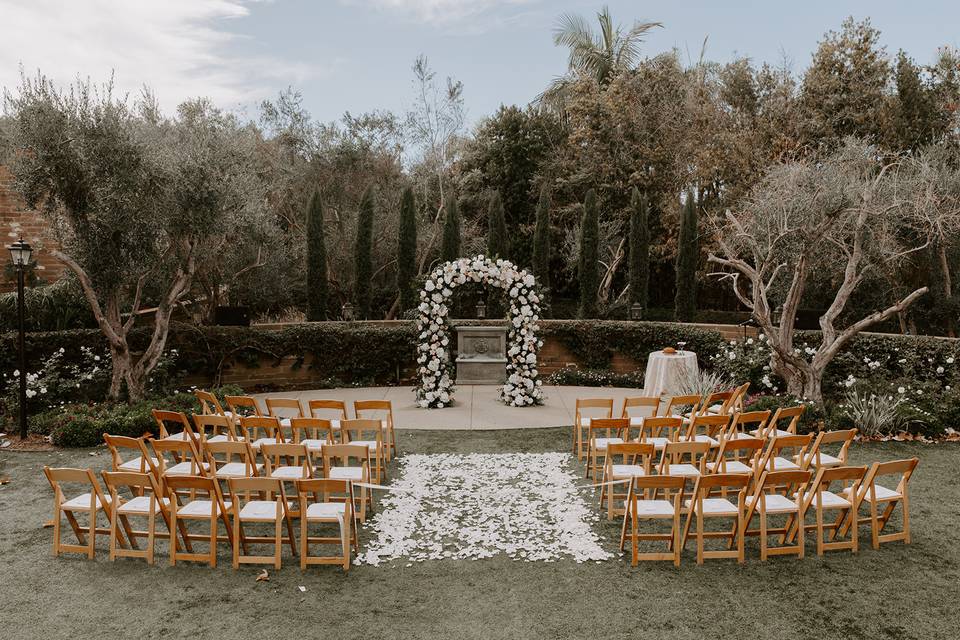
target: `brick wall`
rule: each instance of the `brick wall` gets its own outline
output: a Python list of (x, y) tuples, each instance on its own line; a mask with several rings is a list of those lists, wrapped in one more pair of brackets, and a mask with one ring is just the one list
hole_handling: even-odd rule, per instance
[[(13, 177), (7, 168), (0, 164), (0, 237), (4, 247), (21, 237), (34, 248), (34, 258), (37, 262), (37, 276), (46, 282), (52, 282), (60, 278), (65, 267), (51, 256), (45, 249), (56, 245), (50, 226), (38, 213), (27, 209), (22, 201), (15, 193), (13, 187)], [(6, 277), (5, 270), (0, 270), (0, 293), (15, 289), (15, 281)], [(4, 249), (0, 257), (0, 264), (9, 264), (9, 253)]]

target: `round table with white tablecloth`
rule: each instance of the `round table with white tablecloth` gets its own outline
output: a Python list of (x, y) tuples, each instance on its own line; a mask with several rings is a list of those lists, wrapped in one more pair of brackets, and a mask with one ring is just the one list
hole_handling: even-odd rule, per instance
[(673, 353), (666, 353), (659, 351), (651, 353), (648, 358), (644, 382), (644, 396), (658, 396), (676, 391), (679, 382), (687, 377), (698, 373), (698, 366), (696, 353), (684, 350), (679, 350)]

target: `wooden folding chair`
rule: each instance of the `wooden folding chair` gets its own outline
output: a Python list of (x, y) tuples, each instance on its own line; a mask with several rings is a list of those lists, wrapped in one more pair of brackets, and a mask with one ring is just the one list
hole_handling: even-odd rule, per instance
[(793, 470), (801, 470), (806, 468), (807, 460), (806, 453), (812, 442), (812, 434), (804, 435), (776, 436), (770, 439), (762, 460), (762, 467), (770, 471)]
[[(164, 496), (153, 475), (148, 473), (102, 471), (102, 476), (108, 491), (113, 508), (110, 525), (110, 561), (120, 557), (142, 558), (152, 565), (154, 561), (154, 545), (156, 537), (169, 537), (172, 527), (169, 511), (169, 499)], [(129, 520), (131, 517), (146, 518), (148, 527), (144, 530), (134, 530)], [(156, 530), (156, 518), (159, 515), (167, 530), (167, 534), (159, 534)], [(131, 548), (118, 548), (118, 543), (121, 539), (121, 525)], [(143, 550), (139, 549), (136, 541), (138, 537), (147, 538), (147, 547)], [(132, 496), (128, 501), (119, 492), (123, 488), (127, 488)], [(183, 535), (187, 534), (185, 527), (181, 526), (180, 530)], [(191, 551), (189, 538), (185, 543)]]
[(678, 441), (686, 441), (705, 442), (715, 449), (719, 447), (731, 422), (731, 416), (727, 414), (702, 414), (694, 416), (688, 424), (683, 434), (679, 436)]
[[(859, 488), (849, 487), (840, 492), (848, 499), (853, 498), (856, 508), (851, 513), (843, 527), (841, 535), (851, 528), (855, 528), (870, 523), (872, 548), (877, 550), (882, 542), (903, 541), (906, 545), (911, 543), (908, 484), (919, 462), (919, 458), (915, 458), (872, 464)], [(902, 504), (902, 531), (886, 534), (882, 533), (898, 504)], [(877, 479), (885, 476), (900, 476), (895, 488), (891, 490), (877, 483)], [(865, 502), (869, 506), (870, 516), (863, 518), (859, 518), (859, 506)], [(878, 505), (885, 505), (882, 514), (878, 514)], [(856, 527), (851, 526), (855, 519)]]
[(710, 451), (710, 443), (702, 442), (669, 442), (664, 446), (658, 468), (658, 474), (678, 476), (692, 478), (698, 478), (706, 473), (706, 464)]
[(727, 413), (743, 413), (745, 410), (746, 399), (750, 384), (748, 381), (735, 389), (733, 396), (728, 404)]
[(265, 401), (268, 414), (279, 419), (281, 427), (285, 428), (289, 428), (291, 418), (306, 417), (299, 399), (293, 398), (287, 398), (267, 397)]
[(225, 480), (231, 477), (256, 477), (261, 475), (265, 464), (257, 464), (256, 452), (252, 448), (249, 442), (243, 441), (221, 441), (205, 443), (204, 451), (209, 468), (209, 475), (219, 480)]
[(234, 441), (240, 440), (242, 437), (237, 435), (235, 420), (231, 417), (214, 414), (193, 414), (192, 418), (195, 426), (198, 448), (202, 448), (207, 443), (211, 442)]
[(638, 397), (625, 397), (620, 418), (629, 418), (631, 426), (640, 426), (645, 418), (656, 417), (658, 412), (661, 400), (657, 397), (637, 396)]
[[(763, 428), (762, 432), (750, 434), (758, 437), (770, 438), (797, 435), (799, 421), (806, 408), (805, 404), (792, 407), (782, 407), (777, 409), (772, 417)], [(781, 425), (786, 421), (786, 427), (781, 430)]]
[[(161, 440), (147, 439), (153, 451), (156, 462), (154, 473), (165, 495), (166, 491), (164, 486), (166, 478), (170, 476), (183, 476), (206, 475), (210, 466), (204, 462), (192, 441), (172, 440)], [(167, 459), (168, 454), (174, 461)]]
[[(351, 537), (354, 549), (358, 549), (357, 529), (354, 525), (353, 500), (353, 486), (349, 481), (328, 479), (302, 479), (296, 481), (300, 512), (300, 556), (301, 570), (305, 570), (308, 565), (323, 564), (340, 564), (345, 572), (349, 571), (351, 560)], [(311, 556), (309, 552), (309, 544), (341, 544), (341, 556)], [(309, 536), (309, 528), (310, 524), (337, 524), (339, 528), (339, 536)], [(342, 501), (335, 502), (328, 500), (332, 494), (339, 494), (343, 496)]]
[[(272, 564), (278, 571), (281, 567), (281, 551), (283, 543), (283, 529), (286, 524), (287, 539), (293, 555), (297, 555), (293, 524), (283, 483), (280, 479), (260, 477), (246, 478), (230, 477), (228, 481), (231, 495), (231, 509), (233, 513), (233, 568), (238, 569), (240, 564)], [(251, 536), (246, 534), (243, 524), (270, 524), (274, 524), (274, 536)], [(250, 555), (248, 547), (249, 543), (262, 544), (274, 544), (274, 555)], [(256, 499), (252, 499), (251, 495), (256, 495)]]
[[(809, 484), (812, 474), (809, 470), (792, 470), (790, 471), (764, 471), (751, 494), (746, 499), (747, 512), (744, 521), (744, 535), (760, 535), (761, 561), (766, 561), (769, 555), (790, 555), (795, 554), (800, 558), (804, 558), (804, 531), (800, 528), (797, 545), (784, 544), (795, 520), (804, 521), (807, 505), (803, 488)], [(767, 522), (770, 515), (786, 516), (787, 520), (783, 527), (771, 528)], [(769, 542), (770, 535), (779, 535), (781, 542), (779, 546), (770, 547)], [(759, 515), (760, 529), (750, 530), (750, 524), (755, 514)], [(790, 487), (786, 495), (776, 492), (783, 486)]]
[(579, 460), (585, 459), (587, 451), (586, 444), (584, 440), (591, 420), (590, 416), (584, 415), (584, 410), (591, 409), (600, 410), (603, 414), (592, 416), (598, 418), (612, 418), (614, 402), (612, 398), (595, 398), (583, 399), (577, 398), (575, 406), (575, 422), (573, 432), (572, 450)]
[(152, 414), (158, 427), (159, 440), (196, 440), (195, 436), (192, 432), (191, 426), (189, 421), (184, 413), (164, 410), (152, 409)]
[(228, 407), (229, 416), (238, 422), (241, 417), (248, 416), (258, 416), (262, 415), (259, 405), (254, 397), (250, 396), (225, 396), (224, 399)]
[(586, 476), (596, 478), (599, 468), (596, 458), (605, 457), (608, 444), (623, 444), (627, 435), (626, 431), (629, 426), (629, 418), (594, 418), (587, 426), (588, 440)]
[(203, 390), (195, 390), (194, 394), (200, 404), (201, 414), (207, 414), (228, 415), (214, 394)]
[[(681, 417), (666, 416), (644, 418), (638, 429), (637, 441), (645, 443), (653, 444), (657, 451), (662, 451), (667, 443), (678, 441), (684, 426), (684, 421)], [(627, 439), (632, 440), (633, 425), (628, 428)]]
[[(678, 418), (689, 420), (689, 415), (696, 415), (703, 399), (700, 395), (693, 394), (687, 395), (677, 395), (670, 398), (665, 411), (665, 416)], [(684, 412), (685, 406), (690, 408)]]
[(708, 473), (745, 473), (756, 477), (762, 469), (761, 460), (767, 441), (760, 438), (746, 438), (736, 439), (724, 438), (717, 453), (716, 459), (712, 462), (707, 464)]
[(741, 412), (735, 413), (731, 422), (731, 426), (727, 433), (726, 437), (735, 439), (763, 437), (761, 434), (765, 433), (766, 426), (771, 414), (770, 410), (759, 411)]
[[(178, 536), (172, 535), (170, 541), (170, 565), (175, 566), (178, 560), (197, 562), (206, 562), (212, 567), (216, 568), (218, 541), (223, 539), (232, 544), (232, 527), (227, 515), (232, 503), (224, 500), (219, 484), (215, 478), (199, 476), (173, 476), (166, 478), (172, 531), (179, 529), (187, 531), (183, 536), (192, 541), (206, 541), (209, 546), (207, 553), (192, 551), (181, 551)], [(208, 522), (209, 533), (205, 535), (188, 533), (185, 520), (199, 520)], [(204, 498), (194, 498), (182, 505), (179, 493), (197, 494), (204, 493)], [(221, 538), (218, 534), (218, 522), (224, 523), (226, 536)]]
[[(340, 480), (346, 480), (352, 483), (370, 483), (371, 453), (369, 447), (363, 445), (347, 444), (323, 445), (321, 453), (321, 474), (324, 478)], [(360, 486), (359, 496), (355, 490), (352, 495), (359, 506), (355, 505), (354, 510), (358, 511), (361, 522), (366, 522), (367, 506), (373, 511), (372, 493), (366, 486)], [(357, 460), (360, 465), (354, 466), (350, 465), (350, 460)]]
[[(397, 454), (396, 439), (393, 414), (391, 401), (385, 400), (358, 400), (354, 402), (354, 411), (355, 417), (359, 419), (368, 418), (381, 419), (386, 439), (385, 452), (388, 463)], [(369, 415), (371, 413), (375, 414), (373, 416)]]
[[(103, 437), (111, 455), (112, 471), (128, 471), (144, 473), (151, 472), (159, 462), (156, 458), (149, 455), (143, 438), (135, 438), (111, 435), (104, 433)], [(124, 462), (122, 452), (130, 452), (131, 457)]]
[[(807, 455), (807, 467), (816, 469), (822, 467), (847, 466), (849, 449), (857, 434), (857, 428), (844, 430), (824, 431), (818, 433)], [(840, 445), (836, 451), (836, 455), (831, 455), (825, 451), (824, 446)]]
[[(52, 468), (44, 465), (43, 471), (54, 492), (53, 545), (53, 554), (56, 558), (61, 552), (85, 553), (88, 559), (95, 558), (95, 543), (97, 534), (110, 534), (110, 529), (96, 527), (98, 513), (102, 510), (109, 521), (113, 518), (113, 501), (105, 496), (96, 478), (90, 469), (63, 468)], [(78, 544), (63, 544), (61, 534), (61, 521), (65, 516), (76, 537)], [(82, 484), (86, 492), (67, 499), (64, 492), (63, 484)], [(88, 520), (86, 532), (76, 519), (76, 513), (86, 513)], [(121, 537), (120, 542), (125, 548), (125, 543)]]
[[(305, 445), (290, 443), (278, 443), (276, 444), (264, 444), (261, 448), (261, 453), (265, 461), (266, 467), (263, 476), (280, 480), (284, 482), (291, 482), (301, 479), (309, 479), (313, 477), (313, 466), (312, 459)], [(299, 511), (290, 510), (291, 518), (297, 518), (301, 515)]]
[(702, 402), (699, 409), (696, 413), (692, 412), (685, 417), (692, 417), (695, 415), (725, 415), (729, 413), (730, 409), (730, 405), (735, 395), (735, 390), (730, 390), (726, 391), (721, 391), (710, 393)]
[[(634, 476), (629, 486), (620, 540), (620, 550), (623, 551), (627, 538), (631, 540), (632, 551), (631, 563), (635, 568), (640, 560), (651, 561), (671, 560), (675, 566), (679, 566), (682, 552), (681, 535), (682, 496), (684, 495), (686, 478), (678, 476)], [(639, 520), (670, 520), (671, 528), (670, 533), (639, 533)], [(638, 542), (642, 541), (668, 541), (668, 552), (640, 552)], [(649, 498), (650, 495), (656, 496), (661, 491), (666, 495), (674, 494), (674, 500)], [(628, 520), (631, 528), (628, 534)]]
[[(607, 503), (608, 520), (612, 520), (614, 516), (623, 513), (623, 509), (614, 506), (617, 500), (626, 499), (628, 491), (616, 492), (618, 484), (610, 484), (636, 477), (650, 475), (652, 471), (652, 460), (655, 454), (655, 448), (651, 443), (612, 443), (607, 446), (601, 482), (600, 504), (603, 505), (605, 498)], [(619, 456), (620, 463), (616, 462)]]
[(291, 425), (292, 442), (303, 444), (312, 455), (319, 456), (322, 446), (326, 444), (337, 444), (339, 440), (330, 420), (318, 418), (292, 418)]
[[(866, 473), (866, 466), (857, 467), (822, 467), (818, 469), (812, 483), (799, 491), (804, 497), (803, 509), (806, 514), (812, 506), (816, 512), (816, 524), (809, 525), (799, 518), (788, 529), (787, 539), (792, 542), (802, 526), (806, 531), (817, 530), (817, 555), (822, 556), (826, 550), (849, 550), (857, 554), (859, 547), (857, 532), (853, 531), (848, 541), (837, 541), (837, 537), (845, 537), (846, 533), (840, 529), (847, 517), (855, 517), (859, 506), (859, 500), (857, 493)], [(852, 483), (853, 497), (840, 495), (830, 490), (830, 485), (835, 482)], [(832, 523), (825, 524), (826, 511), (834, 511), (838, 514)], [(830, 541), (826, 542), (824, 538), (824, 531), (831, 532)]]
[(273, 444), (285, 442), (279, 419), (272, 416), (250, 416), (240, 418), (240, 429), (243, 439), (251, 444), (254, 451), (259, 452), (262, 444)]
[(368, 447), (372, 458), (372, 475), (376, 482), (382, 482), (386, 479), (384, 433), (383, 426), (381, 420), (367, 419), (344, 420), (340, 425), (343, 444), (349, 444)]
[[(744, 524), (745, 500), (751, 477), (747, 474), (716, 474), (712, 475), (702, 475), (697, 478), (692, 497), (683, 502), (687, 513), (682, 542), (684, 549), (690, 534), (692, 522), (696, 518), (697, 526), (695, 536), (697, 540), (697, 564), (702, 564), (704, 559), (717, 558), (736, 558), (741, 565), (745, 562), (744, 545)], [(705, 520), (715, 518), (734, 519), (733, 531), (704, 531)], [(728, 538), (732, 535), (737, 549), (707, 550), (704, 543), (707, 538)], [(722, 490), (723, 494), (731, 489), (736, 491), (736, 504), (723, 497), (707, 497), (712, 493)]]

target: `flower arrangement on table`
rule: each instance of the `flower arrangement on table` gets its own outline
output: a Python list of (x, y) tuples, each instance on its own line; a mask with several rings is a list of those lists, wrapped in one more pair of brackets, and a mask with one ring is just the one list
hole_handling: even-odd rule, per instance
[(500, 398), (506, 404), (513, 406), (526, 406), (542, 404), (543, 398), (542, 385), (537, 367), (537, 353), (543, 343), (537, 336), (540, 313), (540, 298), (537, 292), (533, 275), (502, 259), (493, 260), (482, 255), (471, 258), (463, 258), (441, 265), (430, 274), (421, 291), (418, 309), (418, 335), (420, 342), (417, 355), (419, 381), (416, 388), (417, 404), (424, 408), (438, 408), (447, 406), (452, 402), (454, 390), (452, 353), (449, 320), (450, 307), (448, 303), (456, 287), (467, 282), (475, 282), (504, 289), (509, 305), (509, 322), (506, 379), (500, 390)]

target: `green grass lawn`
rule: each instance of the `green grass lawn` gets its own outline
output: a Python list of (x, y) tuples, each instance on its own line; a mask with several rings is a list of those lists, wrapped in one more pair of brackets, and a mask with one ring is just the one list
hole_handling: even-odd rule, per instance
[[(267, 582), (256, 582), (257, 567), (232, 571), (226, 545), (221, 545), (221, 567), (189, 564), (168, 567), (165, 542), (159, 542), (155, 567), (138, 560), (108, 561), (104, 537), (95, 562), (71, 554), (55, 560), (51, 554), (51, 530), (41, 527), (52, 513), (52, 493), (41, 472), (42, 465), (107, 467), (110, 458), (104, 449), (0, 454), (0, 472), (12, 478), (0, 491), (0, 638), (114, 638), (121, 637), (272, 638), (319, 637), (346, 638), (730, 638), (955, 638), (960, 634), (957, 598), (960, 593), (960, 548), (957, 543), (960, 520), (960, 446), (887, 443), (854, 445), (850, 454), (856, 464), (918, 455), (922, 460), (911, 484), (913, 544), (890, 543), (877, 551), (870, 549), (868, 528), (862, 529), (863, 550), (856, 556), (841, 551), (819, 559), (809, 539), (807, 559), (775, 558), (761, 565), (756, 540), (748, 540), (746, 566), (719, 559), (697, 567), (690, 544), (679, 570), (668, 563), (647, 563), (632, 569), (627, 557), (600, 563), (527, 563), (500, 556), (480, 561), (449, 560), (353, 567), (347, 576), (337, 567), (313, 567), (302, 574), (295, 559), (285, 555), (285, 566)], [(420, 453), (546, 451), (567, 450), (570, 429), (400, 432), (401, 450)], [(620, 523), (598, 525), (610, 547), (615, 549)]]

